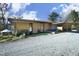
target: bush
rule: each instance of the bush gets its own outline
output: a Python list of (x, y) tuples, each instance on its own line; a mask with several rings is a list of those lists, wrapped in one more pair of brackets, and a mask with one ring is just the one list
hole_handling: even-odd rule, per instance
[(24, 33), (27, 34), (27, 31), (23, 30), (21, 30), (17, 32), (16, 36), (18, 37), (24, 34)]
[(6, 39), (10, 37), (7, 36), (2, 36), (2, 39)]
[(61, 33), (62, 31), (57, 29), (55, 33), (58, 34), (56, 33)]
[(79, 30), (79, 25), (77, 24), (76, 23), (75, 28), (78, 32)]
[(13, 36), (12, 35), (8, 35), (6, 36), (0, 36), (0, 42), (11, 40), (12, 40)]
[(22, 32), (19, 32), (15, 35), (18, 36), (18, 37), (23, 34)]

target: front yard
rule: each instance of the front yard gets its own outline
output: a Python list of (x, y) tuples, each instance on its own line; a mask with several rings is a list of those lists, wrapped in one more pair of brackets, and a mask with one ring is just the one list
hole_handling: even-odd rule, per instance
[(41, 33), (34, 33), (30, 35), (31, 34), (25, 35), (22, 34), (18, 35), (11, 35), (13, 34), (5, 35), (0, 35), (0, 43), (11, 41), (14, 41), (26, 38), (31, 37), (39, 36), (42, 35), (46, 35), (52, 32), (43, 32)]
[(41, 56), (39, 55), (44, 56), (66, 56), (64, 55), (69, 56), (74, 56), (72, 55), (76, 56), (74, 55), (79, 56), (79, 33), (75, 33), (65, 32), (64, 33), (54, 34), (55, 35), (48, 33), (50, 34), (36, 36), (32, 36), (25, 39), (14, 41), (10, 42), (0, 43), (0, 55), (6, 55), (13, 56), (11, 55), (18, 56), (20, 55), (21, 57), (22, 55), (26, 56), (30, 55), (28, 56), (34, 56), (32, 55), (37, 56)]

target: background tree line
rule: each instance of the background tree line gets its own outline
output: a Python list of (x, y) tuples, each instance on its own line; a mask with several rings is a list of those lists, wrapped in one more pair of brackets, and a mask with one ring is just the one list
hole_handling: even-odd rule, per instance
[[(75, 29), (79, 30), (79, 12), (74, 11), (76, 10), (71, 10), (71, 11), (66, 17), (66, 21), (72, 21), (73, 25), (74, 25)], [(60, 15), (56, 12), (54, 11), (50, 14), (48, 19), (52, 21), (53, 22), (57, 21), (57, 18), (60, 17)], [(63, 16), (61, 16), (61, 17), (62, 17)], [(63, 18), (63, 20), (64, 20), (64, 19)]]

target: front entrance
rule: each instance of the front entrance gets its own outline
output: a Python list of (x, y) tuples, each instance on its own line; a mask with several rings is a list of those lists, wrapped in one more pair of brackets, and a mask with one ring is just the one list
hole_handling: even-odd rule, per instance
[(33, 30), (33, 24), (31, 22), (29, 25), (29, 30), (32, 34)]

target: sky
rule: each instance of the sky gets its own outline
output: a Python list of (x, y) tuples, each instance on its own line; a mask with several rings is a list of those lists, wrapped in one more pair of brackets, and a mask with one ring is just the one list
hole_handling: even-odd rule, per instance
[(78, 4), (74, 3), (8, 3), (7, 10), (7, 11), (6, 15), (11, 16), (19, 16), (23, 18), (23, 19), (36, 20), (48, 20), (48, 18), (51, 12), (55, 11), (56, 12), (62, 17), (60, 18), (65, 18), (70, 12), (72, 10), (79, 11), (79, 4), (77, 3)]

